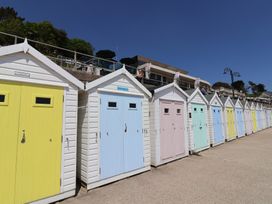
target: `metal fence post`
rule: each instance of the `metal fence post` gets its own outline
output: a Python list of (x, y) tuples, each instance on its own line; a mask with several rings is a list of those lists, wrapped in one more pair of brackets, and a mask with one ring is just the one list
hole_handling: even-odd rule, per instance
[(74, 63), (74, 67), (76, 70), (77, 57), (77, 53), (78, 52), (74, 51), (74, 61), (75, 65)]

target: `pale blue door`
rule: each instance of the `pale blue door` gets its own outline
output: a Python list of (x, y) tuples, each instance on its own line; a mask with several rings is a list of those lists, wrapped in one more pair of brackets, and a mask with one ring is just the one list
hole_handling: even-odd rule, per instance
[(215, 107), (212, 107), (213, 120), (214, 134), (214, 140), (215, 144), (218, 144), (223, 142), (224, 140), (223, 132), (222, 127), (221, 110), (221, 108), (219, 107), (213, 106)]
[(122, 100), (119, 96), (107, 94), (101, 94), (100, 130), (101, 133), (100, 138), (100, 175), (102, 179), (114, 176), (119, 174), (124, 171), (124, 148), (123, 144), (124, 138), (124, 130), (123, 111), (123, 107)]
[(124, 126), (125, 130), (124, 141), (124, 156), (125, 172), (127, 172), (141, 168), (144, 166), (143, 155), (144, 155), (143, 150), (143, 144), (142, 115), (142, 111), (141, 98), (139, 97), (126, 96), (123, 100), (124, 116)]
[(100, 145), (100, 167), (101, 179), (112, 177), (122, 173), (138, 169), (144, 166), (143, 161), (143, 144), (142, 121), (142, 113), (141, 98), (137, 97), (111, 94), (101, 94), (100, 129), (101, 134)]

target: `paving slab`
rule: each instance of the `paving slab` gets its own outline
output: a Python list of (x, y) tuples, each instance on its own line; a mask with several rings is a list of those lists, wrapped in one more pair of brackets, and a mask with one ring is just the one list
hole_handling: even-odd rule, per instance
[(270, 128), (242, 138), (221, 145), (202, 152), (197, 155), (190, 156), (153, 169), (148, 172), (125, 179), (105, 186), (88, 191), (81, 189), (76, 197), (60, 202), (62, 204), (136, 204), (140, 203), (157, 204), (164, 204), (169, 203), (173, 204), (190, 203), (201, 203), (205, 204), (209, 203), (220, 204), (232, 203), (251, 204), (272, 204), (272, 129)]

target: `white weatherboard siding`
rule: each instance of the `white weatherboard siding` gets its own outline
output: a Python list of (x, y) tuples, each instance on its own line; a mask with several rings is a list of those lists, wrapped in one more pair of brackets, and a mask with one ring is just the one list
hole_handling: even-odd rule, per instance
[[(187, 114), (188, 121), (188, 125), (189, 143), (189, 151), (194, 151), (194, 138), (192, 124), (192, 118), (189, 117), (189, 113), (192, 113), (192, 104), (201, 104), (205, 105), (204, 108), (204, 113), (206, 117), (207, 136), (209, 133), (208, 123), (209, 119), (208, 116), (208, 112), (207, 105), (199, 94), (196, 94), (190, 102), (188, 102), (188, 116)], [(199, 151), (209, 148), (209, 146), (206, 147), (202, 149), (198, 150)], [(210, 139), (208, 136), (208, 144), (210, 144)]]
[(157, 108), (157, 102), (156, 100), (154, 101), (155, 100), (151, 101), (149, 105), (150, 111), (150, 131), (151, 155), (151, 165), (155, 166), (158, 162), (159, 163), (158, 157), (159, 151), (158, 153), (159, 140), (156, 135), (157, 135), (157, 130), (159, 121), (159, 117), (157, 115), (158, 112), (156, 111), (160, 111)]
[(214, 142), (214, 129), (212, 123), (213, 125), (213, 120), (212, 107), (210, 106), (209, 105), (207, 110), (208, 118), (208, 132), (210, 140), (210, 144), (213, 144)]
[[(20, 81), (25, 80), (29, 80), (29, 79), (41, 81), (41, 83), (51, 84), (52, 82), (63, 83), (63, 78), (62, 80), (60, 76), (58, 77), (45, 65), (43, 63), (36, 59), (32, 56), (28, 54), (22, 53), (17, 53), (9, 55), (8, 55), (1, 57), (0, 66), (0, 76), (2, 76), (16, 78)], [(28, 74), (29, 76), (26, 75)]]
[(88, 100), (88, 94), (85, 92), (81, 92), (83, 93), (79, 93), (78, 112), (78, 128), (77, 155), (77, 176), (79, 179), (80, 177), (83, 182), (87, 183), (87, 154), (88, 134), (88, 107), (87, 108)]
[(65, 91), (65, 112), (63, 120), (64, 120), (63, 125), (64, 123), (63, 136), (63, 163), (62, 192), (64, 192), (75, 189), (76, 185), (76, 163), (77, 133), (77, 123), (78, 91), (70, 87), (69, 88), (69, 89)]
[[(154, 166), (158, 166), (165, 163), (187, 156), (189, 151), (188, 141), (187, 120), (187, 98), (174, 86), (170, 86), (172, 87), (166, 88), (166, 89), (154, 94), (153, 98), (149, 105), (150, 109), (150, 123), (151, 151), (151, 164)], [(183, 102), (184, 113), (183, 118), (184, 116), (185, 140), (185, 154), (165, 160), (161, 160), (161, 154), (160, 156), (161, 151), (161, 147), (160, 138), (161, 140), (160, 131), (160, 120), (161, 116), (160, 111), (160, 100), (172, 101)]]
[(76, 148), (77, 134), (78, 88), (63, 77), (50, 69), (40, 61), (31, 55), (23, 52), (19, 52), (13, 54), (0, 56), (0, 80), (20, 82), (23, 83), (31, 83), (49, 86), (51, 85), (56, 86), (60, 86), (64, 88), (64, 96), (63, 119), (63, 128), (61, 172), (61, 179), (60, 194), (34, 202), (32, 203), (49, 203), (75, 195), (76, 181)]
[[(149, 99), (129, 78), (124, 75), (120, 75), (105, 82), (92, 89), (88, 90), (86, 93), (80, 94), (79, 101), (79, 135), (78, 164), (78, 176), (86, 185), (88, 190), (131, 175), (145, 171), (150, 169), (151, 158), (150, 145), (150, 130), (149, 107)], [(100, 175), (99, 171), (100, 165), (100, 154), (99, 156), (100, 148), (100, 139), (99, 135), (100, 129), (100, 93), (104, 92), (115, 93), (118, 87), (127, 87), (129, 91), (118, 91), (118, 94), (134, 94), (143, 96), (142, 101), (142, 110), (144, 137), (144, 168), (140, 170), (137, 170), (134, 172), (125, 173), (111, 178), (110, 179), (100, 180)]]

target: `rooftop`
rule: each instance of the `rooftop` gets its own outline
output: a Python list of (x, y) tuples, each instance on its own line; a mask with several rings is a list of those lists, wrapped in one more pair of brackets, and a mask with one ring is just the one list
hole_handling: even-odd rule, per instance
[(172, 66), (167, 64), (162, 63), (157, 61), (143, 56), (137, 55), (134, 57), (132, 57), (138, 60), (136, 61), (140, 61), (146, 63), (150, 63), (154, 65), (169, 69), (170, 70), (177, 72), (180, 72), (184, 74), (188, 74), (188, 71), (178, 68)]

